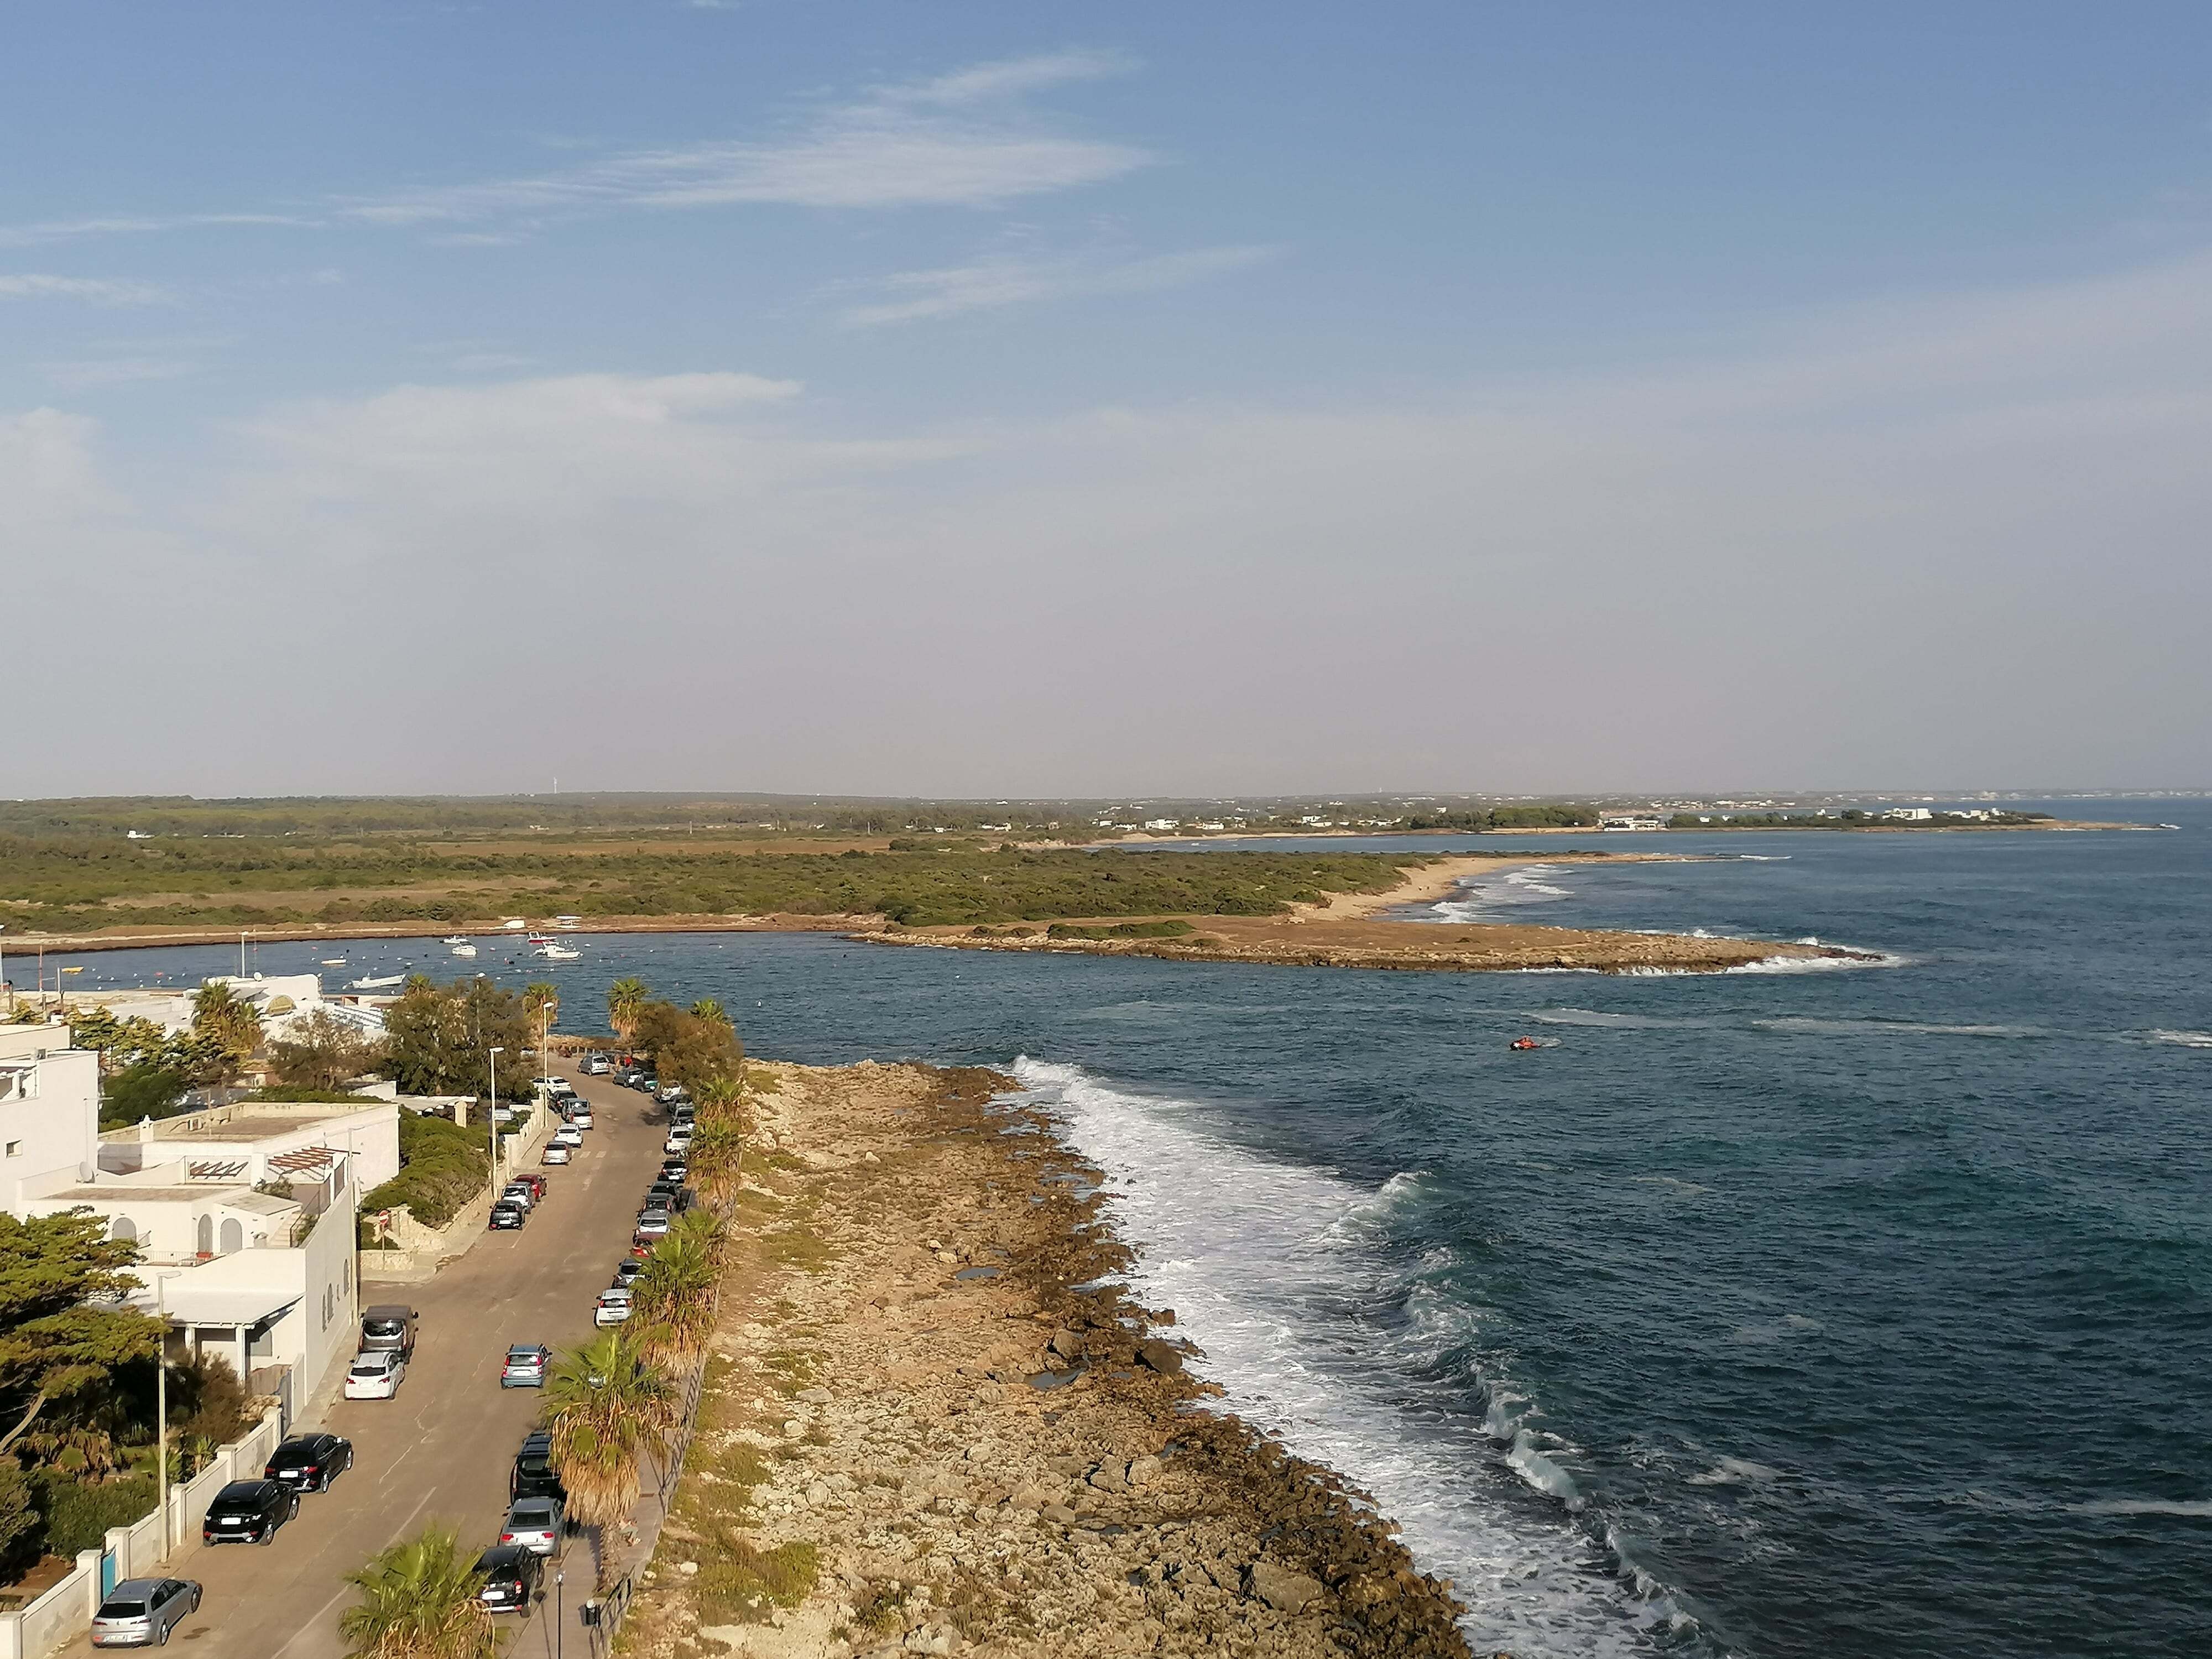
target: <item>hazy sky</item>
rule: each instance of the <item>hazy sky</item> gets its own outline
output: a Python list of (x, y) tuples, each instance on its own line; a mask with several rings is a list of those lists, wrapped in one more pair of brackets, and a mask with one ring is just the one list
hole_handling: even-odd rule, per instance
[(0, 631), (14, 702), (0, 744), (0, 794), (693, 787), (991, 795), (1299, 789), (2212, 785), (2212, 8), (2193, 3), (1743, 5), (789, 3), (787, 0), (134, 4), (33, 0), (0, 21)]

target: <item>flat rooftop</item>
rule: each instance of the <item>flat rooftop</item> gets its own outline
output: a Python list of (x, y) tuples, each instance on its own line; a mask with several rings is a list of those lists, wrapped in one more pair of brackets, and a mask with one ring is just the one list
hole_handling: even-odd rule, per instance
[(393, 1102), (366, 1097), (356, 1107), (325, 1103), (242, 1103), (153, 1122), (144, 1137), (137, 1125), (103, 1133), (101, 1141), (111, 1144), (136, 1144), (143, 1139), (168, 1143), (234, 1144), (289, 1135), (355, 1117), (364, 1112), (395, 1109)]

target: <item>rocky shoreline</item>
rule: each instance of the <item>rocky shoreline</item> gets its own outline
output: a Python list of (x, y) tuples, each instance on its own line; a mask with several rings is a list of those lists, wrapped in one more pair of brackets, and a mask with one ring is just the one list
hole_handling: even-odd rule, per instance
[(1094, 1172), (1059, 1144), (1044, 1114), (1002, 1100), (1014, 1084), (994, 1073), (868, 1064), (834, 1069), (755, 1065), (760, 1153), (744, 1195), (697, 1437), (663, 1539), (622, 1635), (623, 1651), (664, 1659), (961, 1652), (983, 1658), (1153, 1654), (1468, 1656), (1449, 1583), (1422, 1573), (1365, 1495), (1216, 1408), (1200, 1353), (1177, 1334), (1172, 1310), (1140, 1308), (1102, 1279), (1129, 1259), (1102, 1214)]

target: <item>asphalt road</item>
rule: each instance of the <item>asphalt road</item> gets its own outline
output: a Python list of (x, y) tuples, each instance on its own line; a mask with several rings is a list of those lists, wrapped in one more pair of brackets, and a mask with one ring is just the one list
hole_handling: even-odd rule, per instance
[[(422, 1315), (416, 1353), (395, 1400), (337, 1402), (320, 1422), (294, 1425), (328, 1429), (353, 1441), (356, 1465), (328, 1493), (304, 1496), (300, 1513), (269, 1546), (189, 1544), (162, 1571), (204, 1584), (203, 1608), (171, 1638), (227, 1659), (343, 1659), (336, 1621), (351, 1598), (342, 1580), (378, 1551), (435, 1518), (458, 1526), (464, 1543), (491, 1544), (504, 1516), (511, 1460), (538, 1414), (538, 1391), (500, 1388), (501, 1361), (510, 1341), (541, 1341), (562, 1349), (590, 1338), (594, 1300), (625, 1254), (643, 1192), (659, 1167), (665, 1130), (649, 1098), (599, 1079), (573, 1079), (593, 1107), (596, 1123), (571, 1165), (545, 1169), (550, 1191), (520, 1231), (486, 1233), (465, 1256), (447, 1264), (430, 1283), (411, 1287), (364, 1287), (362, 1304), (408, 1301)], [(593, 1577), (588, 1546), (580, 1537), (568, 1545), (567, 1653), (588, 1654), (575, 1613)], [(555, 1654), (551, 1564), (544, 1606), (520, 1624), (508, 1652), (517, 1659)], [(94, 1652), (82, 1637), (66, 1653)]]

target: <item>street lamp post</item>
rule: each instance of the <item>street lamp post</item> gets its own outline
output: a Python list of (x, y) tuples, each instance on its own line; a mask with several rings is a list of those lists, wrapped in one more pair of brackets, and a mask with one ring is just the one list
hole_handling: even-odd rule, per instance
[(155, 1306), (157, 1322), (157, 1481), (160, 1516), (161, 1559), (166, 1560), (170, 1550), (167, 1429), (167, 1325), (165, 1297), (166, 1274), (155, 1276)]
[(504, 1051), (502, 1047), (494, 1046), (488, 1049), (489, 1073), (489, 1102), (488, 1115), (490, 1130), (490, 1147), (492, 1185), (495, 1196), (499, 1187), (500, 1133), (496, 1115), (498, 1108), (496, 1088), (496, 1055)]
[[(15, 1006), (15, 1000), (12, 986), (7, 986), (4, 965), (4, 940), (0, 940), (0, 985), (7, 987), (8, 1012), (12, 1015)], [(4, 934), (5, 924), (0, 924), (0, 934)]]
[(565, 1576), (564, 1571), (556, 1570), (556, 1613), (555, 1628), (556, 1637), (556, 1659), (561, 1659), (564, 1646), (565, 1628), (563, 1586)]

